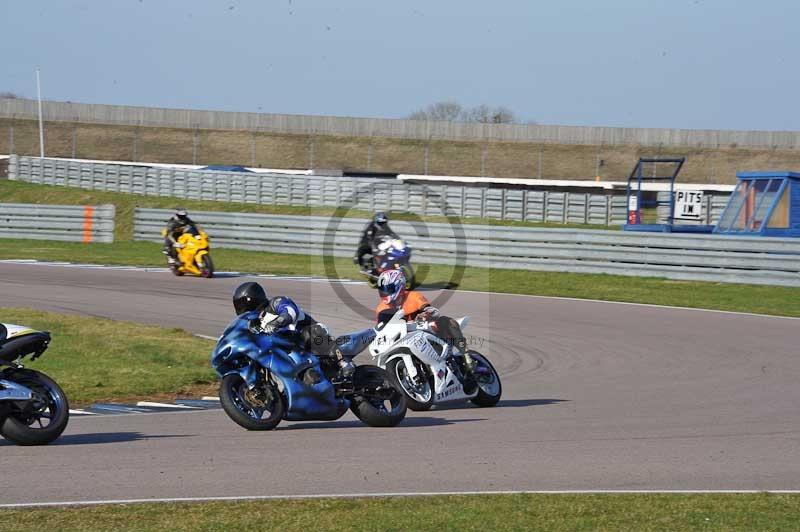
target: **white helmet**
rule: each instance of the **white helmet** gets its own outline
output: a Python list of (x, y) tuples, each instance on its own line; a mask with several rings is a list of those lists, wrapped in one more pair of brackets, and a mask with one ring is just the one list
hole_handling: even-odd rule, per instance
[(378, 288), (380, 297), (383, 302), (388, 304), (397, 302), (405, 294), (406, 280), (405, 276), (401, 270), (397, 269), (393, 269), (382, 272), (378, 279)]

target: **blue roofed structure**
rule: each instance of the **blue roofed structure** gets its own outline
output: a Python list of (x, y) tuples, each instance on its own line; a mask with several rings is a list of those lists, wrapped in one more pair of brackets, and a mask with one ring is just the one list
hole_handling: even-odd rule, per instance
[(771, 171), (767, 172), (737, 172), (738, 183), (713, 233), (746, 236), (800, 237), (800, 173), (785, 171)]

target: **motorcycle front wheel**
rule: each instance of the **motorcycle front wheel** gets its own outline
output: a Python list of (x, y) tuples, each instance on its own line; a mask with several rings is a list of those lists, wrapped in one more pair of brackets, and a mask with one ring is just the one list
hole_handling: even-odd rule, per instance
[(359, 273), (365, 277), (368, 284), (371, 288), (377, 288), (377, 276), (372, 271), (365, 269), (361, 269)]
[(180, 266), (176, 263), (174, 264), (170, 264), (169, 267), (170, 271), (176, 276), (183, 276), (184, 272), (182, 271)]
[[(433, 405), (435, 396), (433, 391), (432, 380), (427, 374), (423, 374), (422, 382), (414, 381), (410, 378), (404, 358), (397, 358), (390, 361), (386, 369), (389, 378), (393, 385), (404, 394), (409, 408), (414, 411), (428, 411)], [(417, 367), (417, 371), (425, 371), (424, 368)]]
[(393, 386), (385, 371), (375, 366), (357, 366), (353, 378), (354, 387), (357, 391), (352, 398), (350, 409), (365, 424), (372, 427), (393, 427), (400, 423), (405, 417), (407, 410), (406, 396)]
[(19, 445), (43, 445), (53, 442), (62, 434), (68, 424), (69, 416), (69, 405), (65, 394), (58, 384), (43, 373), (27, 369), (14, 371), (13, 376), (14, 381), (34, 391), (34, 397), (30, 402), (20, 403), (21, 408), (11, 411), (0, 425), (0, 434), (10, 441)]
[(476, 351), (470, 350), (469, 353), (477, 363), (476, 370), (473, 374), (479, 388), (478, 393), (471, 401), (474, 404), (481, 407), (490, 407), (496, 405), (500, 400), (502, 393), (502, 385), (498, 373), (486, 357)]
[(278, 389), (271, 383), (261, 383), (255, 389), (250, 390), (247, 384), (239, 374), (232, 374), (224, 377), (221, 381), (219, 393), (220, 401), (224, 411), (236, 423), (246, 429), (255, 431), (272, 430), (279, 424), (283, 417), (285, 408)]

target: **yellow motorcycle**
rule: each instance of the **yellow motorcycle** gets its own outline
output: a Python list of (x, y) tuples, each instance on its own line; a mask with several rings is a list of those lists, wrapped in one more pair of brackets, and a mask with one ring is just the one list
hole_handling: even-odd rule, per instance
[[(177, 263), (170, 265), (171, 272), (177, 276), (181, 276), (187, 273), (207, 278), (213, 277), (214, 273), (214, 266), (209, 252), (210, 250), (209, 240), (207, 234), (201, 230), (190, 229), (182, 234), (177, 240), (180, 245), (177, 249)], [(166, 237), (166, 228), (162, 232), (162, 236)]]

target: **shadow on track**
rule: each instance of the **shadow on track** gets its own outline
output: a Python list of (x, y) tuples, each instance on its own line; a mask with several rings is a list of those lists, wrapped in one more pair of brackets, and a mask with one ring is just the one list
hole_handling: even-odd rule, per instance
[[(442, 426), (468, 422), (485, 421), (487, 418), (455, 419), (447, 419), (432, 417), (407, 417), (398, 425), (390, 430), (395, 430), (403, 428), (414, 428), (423, 427)], [(316, 422), (296, 422), (291, 425), (285, 426), (279, 426), (277, 430), (292, 430), (305, 429), (328, 428), (362, 428), (374, 430), (360, 421), (354, 420), (348, 421)]]
[[(63, 435), (48, 446), (102, 444), (141, 441), (154, 439), (187, 437), (191, 435), (149, 435), (136, 432), (111, 432), (107, 433), (99, 433), (71, 434)], [(0, 446), (10, 446), (15, 445), (11, 442), (0, 438)]]
[[(513, 399), (505, 400), (501, 399), (498, 404), (492, 407), (486, 409), (491, 410), (501, 408), (514, 408), (540, 406), (555, 404), (570, 401), (563, 399), (557, 399), (544, 398), (540, 399)], [(445, 403), (440, 405), (435, 405), (431, 411), (442, 411), (449, 410), (472, 409), (479, 408), (469, 402), (459, 402), (450, 404)]]

